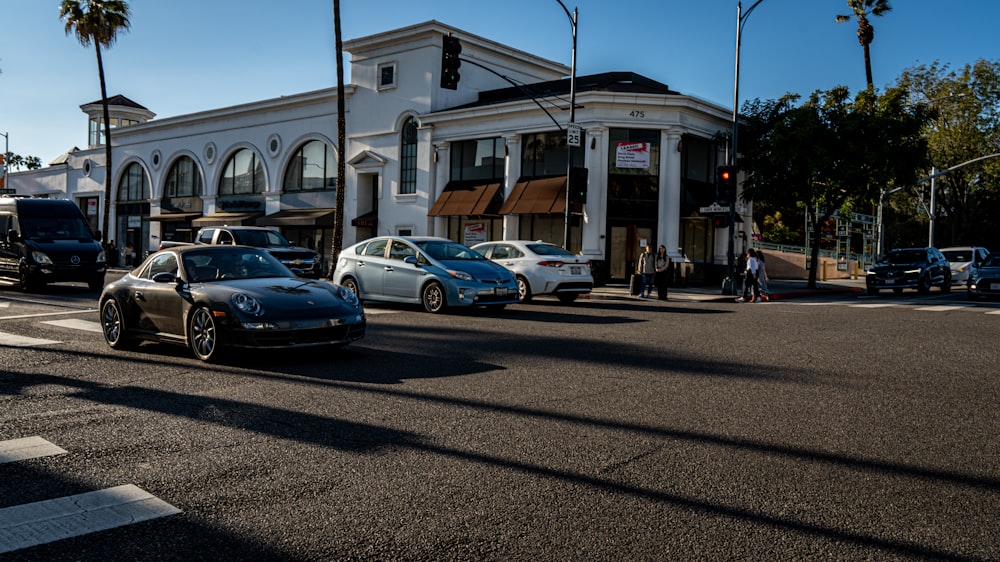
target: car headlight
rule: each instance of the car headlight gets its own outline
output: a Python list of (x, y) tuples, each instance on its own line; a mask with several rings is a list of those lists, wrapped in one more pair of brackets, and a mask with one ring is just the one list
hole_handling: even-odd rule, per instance
[(341, 299), (353, 306), (358, 306), (360, 303), (360, 301), (355, 293), (351, 290), (345, 287), (338, 287), (338, 293)]
[(455, 270), (448, 270), (448, 273), (453, 277), (461, 280), (468, 281), (472, 281), (475, 279), (468, 273), (463, 271)]
[(31, 252), (32, 257), (35, 262), (39, 265), (53, 265), (52, 260), (43, 252), (35, 250)]
[(237, 293), (232, 296), (231, 300), (234, 307), (244, 313), (254, 316), (261, 316), (264, 312), (263, 307), (259, 301), (252, 296), (242, 293)]
[(922, 273), (922, 270), (918, 268), (919, 269), (913, 269), (905, 271), (904, 273), (908, 275), (918, 275)]
[(96, 260), (97, 263), (105, 263), (106, 261), (106, 256), (104, 251), (103, 250), (98, 253)]

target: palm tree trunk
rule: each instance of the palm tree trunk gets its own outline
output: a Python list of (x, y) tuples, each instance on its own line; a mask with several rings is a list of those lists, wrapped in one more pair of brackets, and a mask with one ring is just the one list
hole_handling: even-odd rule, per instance
[(109, 224), (112, 187), (112, 155), (109, 108), (105, 77), (100, 45), (99, 41), (94, 41), (96, 51), (101, 90), (103, 115), (105, 134), (105, 183), (102, 228), (102, 243), (110, 239), (108, 234)]
[(869, 90), (873, 90), (873, 80), (871, 64), (870, 46), (867, 42), (863, 46), (864, 59), (866, 74), (867, 86)]
[(346, 119), (344, 74), (343, 61), (343, 48), (341, 31), (340, 0), (333, 0), (335, 31), (335, 44), (337, 83), (337, 109), (338, 113), (337, 126), (337, 157), (336, 202), (330, 270), (329, 274), (331, 278), (343, 245), (346, 164), (347, 155), (346, 144)]

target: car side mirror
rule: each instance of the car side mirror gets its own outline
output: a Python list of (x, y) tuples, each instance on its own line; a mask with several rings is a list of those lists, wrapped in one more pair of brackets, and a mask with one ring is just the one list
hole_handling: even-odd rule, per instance
[(103, 240), (103, 236), (102, 231), (98, 230), (93, 233), (93, 236), (94, 240), (101, 241)]
[(19, 232), (16, 230), (12, 229), (7, 232), (7, 241), (12, 244), (19, 242), (21, 238)]
[(417, 266), (419, 265), (418, 260), (416, 256), (405, 256), (402, 262), (412, 265)]

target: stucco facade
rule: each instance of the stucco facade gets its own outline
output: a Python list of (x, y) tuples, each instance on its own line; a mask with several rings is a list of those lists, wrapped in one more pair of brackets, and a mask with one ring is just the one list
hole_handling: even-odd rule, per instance
[[(126, 240), (141, 250), (155, 250), (162, 239), (187, 239), (197, 227), (212, 224), (261, 224), (277, 228), (296, 241), (322, 251), (329, 263), (336, 189), (344, 187), (344, 246), (376, 234), (440, 235), (464, 242), (492, 239), (541, 238), (563, 244), (566, 198), (569, 67), (433, 21), (345, 42), (344, 49), (351, 54), (351, 82), (345, 89), (347, 147), (337, 147), (337, 92), (332, 88), (125, 126), (113, 131), (111, 228), (98, 224), (99, 209), (91, 222), (122, 248)], [(699, 210), (715, 200), (714, 170), (726, 147), (714, 139), (730, 128), (729, 110), (670, 89), (662, 83), (629, 73), (618, 72), (577, 78), (575, 123), (584, 129), (581, 145), (572, 151), (573, 166), (587, 168), (586, 204), (570, 203), (568, 246), (592, 259), (602, 280), (626, 278), (641, 243), (664, 244), (675, 260), (690, 259), (699, 279), (711, 279), (726, 262), (726, 228), (715, 229)], [(11, 185), (19, 194), (73, 198), (90, 212), (104, 205), (104, 149), (99, 146), (73, 152), (61, 164), (11, 175)], [(439, 87), (442, 37), (450, 33), (462, 42), (461, 78), (456, 91)], [(337, 168), (330, 156), (346, 160), (345, 178), (329, 177)], [(737, 224), (745, 227), (736, 248), (742, 249), (750, 220)]]

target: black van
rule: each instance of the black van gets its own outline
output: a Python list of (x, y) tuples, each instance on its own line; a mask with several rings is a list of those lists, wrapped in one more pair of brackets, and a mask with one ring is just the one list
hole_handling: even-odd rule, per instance
[(90, 229), (87, 221), (80, 208), (73, 201), (36, 198), (0, 196), (0, 281), (13, 281), (25, 292), (53, 282), (86, 282), (91, 290), (100, 290), (104, 285), (106, 258), (102, 246)]

